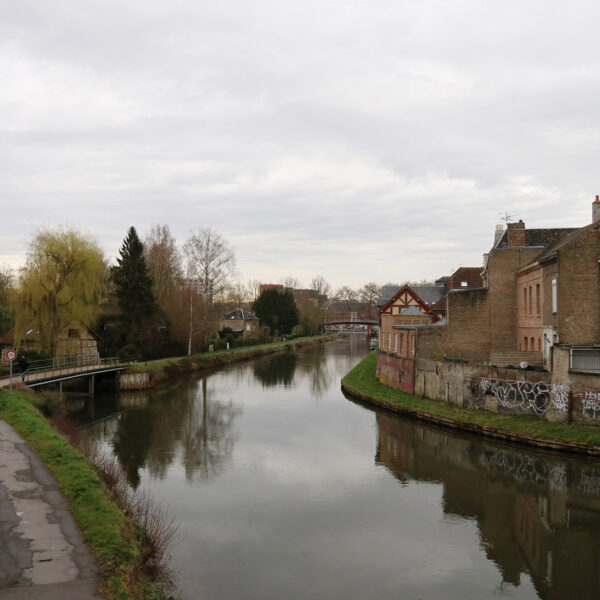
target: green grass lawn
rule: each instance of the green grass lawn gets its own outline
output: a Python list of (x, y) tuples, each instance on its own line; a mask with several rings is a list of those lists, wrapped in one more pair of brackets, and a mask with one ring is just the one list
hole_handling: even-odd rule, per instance
[(474, 424), (524, 436), (573, 443), (600, 446), (600, 427), (576, 424), (555, 423), (544, 421), (532, 416), (522, 415), (505, 415), (474, 409), (464, 408), (451, 404), (422, 398), (394, 389), (383, 384), (375, 377), (376, 352), (371, 352), (366, 358), (344, 377), (343, 382), (349, 389), (376, 399), (414, 411), (421, 411), (433, 415), (454, 420), (459, 423)]
[(150, 372), (158, 379), (186, 372), (220, 367), (235, 362), (247, 360), (268, 354), (281, 351), (287, 348), (294, 348), (308, 344), (335, 339), (335, 335), (324, 336), (302, 337), (291, 340), (230, 349), (196, 354), (189, 357), (175, 357), (130, 364), (129, 368), (135, 371)]
[(104, 590), (108, 597), (120, 600), (157, 597), (152, 583), (140, 578), (143, 568), (141, 564), (143, 552), (132, 522), (126, 518), (111, 498), (110, 493), (100, 479), (93, 465), (77, 450), (66, 441), (31, 404), (32, 395), (24, 392), (10, 392), (0, 389), (0, 417), (11, 425), (32, 447), (54, 476), (61, 491), (67, 499), (72, 513), (86, 542), (94, 554), (104, 576)]

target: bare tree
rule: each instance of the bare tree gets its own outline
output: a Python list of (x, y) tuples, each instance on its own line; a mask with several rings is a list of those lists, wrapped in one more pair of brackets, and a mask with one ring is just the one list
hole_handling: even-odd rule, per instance
[(315, 291), (319, 295), (325, 295), (327, 296), (331, 294), (331, 286), (322, 275), (318, 275), (312, 279), (311, 284), (311, 289)]
[(357, 301), (357, 292), (348, 286), (344, 286), (337, 290), (335, 295), (335, 299), (339, 302), (350, 303)]
[(180, 254), (177, 248), (175, 239), (170, 232), (168, 225), (153, 225), (144, 242), (144, 252), (149, 270), (153, 280), (153, 291), (158, 304), (164, 312), (172, 302), (174, 294), (180, 293), (183, 283), (183, 274)]
[[(235, 257), (226, 240), (217, 232), (209, 228), (204, 228), (192, 233), (183, 246), (186, 259), (187, 284), (189, 288), (201, 291), (204, 299), (204, 306), (201, 332), (203, 340), (207, 333), (208, 319), (212, 316), (209, 310), (213, 304), (214, 298), (223, 294), (227, 288), (235, 270)], [(193, 294), (190, 290), (188, 342), (188, 355), (191, 355), (193, 337), (197, 333), (195, 324)]]
[(360, 301), (368, 304), (373, 307), (377, 302), (377, 300), (381, 295), (382, 288), (374, 282), (369, 282), (363, 286), (360, 290), (358, 290)]
[(238, 307), (247, 302), (251, 301), (252, 293), (244, 283), (238, 280), (229, 285), (224, 296), (224, 300), (226, 303), (235, 305), (234, 308)]
[(250, 301), (253, 302), (259, 297), (260, 293), (260, 288), (261, 284), (260, 280), (253, 279), (248, 281), (247, 289), (249, 293)]
[(297, 278), (290, 276), (283, 278), (281, 280), (282, 285), (286, 288), (291, 289), (299, 289), (302, 287), (301, 283)]
[(220, 295), (224, 292), (232, 277), (235, 269), (235, 256), (228, 243), (222, 235), (209, 228), (204, 228), (192, 233), (183, 246), (187, 262), (187, 274), (202, 285), (207, 303), (212, 304), (215, 297)]

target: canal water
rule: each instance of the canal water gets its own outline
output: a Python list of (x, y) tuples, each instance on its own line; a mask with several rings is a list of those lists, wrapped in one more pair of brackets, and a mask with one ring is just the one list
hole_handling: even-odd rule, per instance
[(541, 452), (424, 425), (350, 401), (340, 392), (340, 378), (368, 352), (366, 337), (351, 334), (342, 340), (236, 365), (152, 391), (101, 396), (77, 413), (90, 435), (110, 447), (127, 472), (131, 484), (151, 492), (175, 517), (180, 526), (172, 557), (183, 598), (207, 600), (330, 599), (484, 600), (496, 598), (597, 600), (600, 596), (600, 462)]

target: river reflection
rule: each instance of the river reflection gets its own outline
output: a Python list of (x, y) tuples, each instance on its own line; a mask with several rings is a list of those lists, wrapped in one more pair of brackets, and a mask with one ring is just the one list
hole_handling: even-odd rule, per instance
[(600, 598), (600, 503), (600, 469), (592, 462), (539, 454), (517, 447), (501, 446), (476, 438), (465, 438), (436, 429), (404, 421), (393, 415), (377, 412), (376, 417), (378, 432), (376, 462), (384, 466), (402, 483), (413, 481), (438, 482), (443, 486), (443, 512), (449, 517), (474, 518), (477, 522), (481, 544), (488, 558), (496, 564), (502, 576), (502, 584), (520, 585), (521, 574), (529, 573), (540, 597), (545, 599), (586, 598)]
[(297, 365), (298, 358), (296, 353), (285, 352), (276, 354), (265, 360), (257, 361), (254, 367), (254, 376), (266, 387), (281, 385), (288, 386), (292, 384)]
[(365, 337), (356, 334), (340, 341), (231, 366), (207, 376), (186, 380), (148, 392), (100, 398), (77, 413), (92, 436), (113, 449), (133, 485), (142, 487), (172, 511), (180, 525), (180, 542), (172, 552), (184, 599), (338, 599), (479, 600), (501, 596), (523, 599), (599, 599), (600, 515), (600, 468), (595, 461), (547, 454), (430, 427), (348, 401), (340, 392), (340, 378), (368, 352)]

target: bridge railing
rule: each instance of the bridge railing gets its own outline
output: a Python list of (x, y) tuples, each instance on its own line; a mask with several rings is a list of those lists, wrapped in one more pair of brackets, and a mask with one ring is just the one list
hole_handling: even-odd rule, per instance
[(65, 374), (73, 373), (90, 370), (94, 368), (99, 368), (116, 366), (122, 363), (117, 357), (109, 357), (105, 358), (95, 357), (70, 357), (67, 356), (50, 359), (30, 361), (28, 371), (28, 378), (36, 380), (40, 379), (44, 373), (51, 373), (58, 376)]

